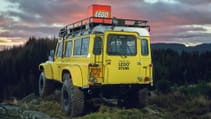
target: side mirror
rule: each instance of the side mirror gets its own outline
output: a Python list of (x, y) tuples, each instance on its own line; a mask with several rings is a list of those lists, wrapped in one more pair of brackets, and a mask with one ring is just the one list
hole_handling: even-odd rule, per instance
[(94, 47), (93, 51), (94, 55), (100, 55), (102, 51), (102, 38), (100, 37), (95, 37), (94, 42)]
[(54, 57), (54, 50), (50, 50), (50, 54), (48, 58), (49, 61), (53, 61)]

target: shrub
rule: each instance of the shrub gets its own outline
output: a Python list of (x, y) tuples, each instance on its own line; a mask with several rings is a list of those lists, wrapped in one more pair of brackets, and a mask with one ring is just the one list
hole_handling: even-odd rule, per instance
[(183, 94), (194, 97), (197, 96), (204, 96), (210, 98), (211, 98), (211, 86), (206, 83), (202, 83), (198, 85), (193, 85), (184, 87), (180, 89), (180, 92)]
[(168, 93), (172, 90), (169, 89), (171, 89), (171, 85), (169, 81), (165, 80), (161, 80), (157, 82), (156, 86), (158, 91), (164, 93)]

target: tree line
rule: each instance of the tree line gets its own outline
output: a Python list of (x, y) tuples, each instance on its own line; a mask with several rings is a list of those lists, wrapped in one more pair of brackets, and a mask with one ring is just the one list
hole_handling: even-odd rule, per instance
[(159, 90), (163, 92), (167, 92), (169, 91), (171, 86), (186, 85), (194, 84), (199, 83), (203, 83), (210, 82), (211, 80), (211, 52), (198, 52), (200, 51), (188, 52), (184, 51), (180, 52), (170, 49), (155, 49), (157, 50), (152, 50), (153, 61), (154, 67), (154, 75), (155, 87)]
[[(6, 50), (0, 52), (0, 100), (10, 96), (23, 97), (33, 92), (36, 92), (38, 87), (38, 82), (39, 74), (38, 65), (42, 62), (46, 61), (48, 57), (50, 50), (55, 48), (57, 39), (39, 38), (31, 37), (25, 45)], [(163, 92), (167, 92), (171, 86), (180, 85), (184, 85), (193, 84), (201, 82), (211, 82), (211, 52), (202, 52), (204, 53), (196, 52), (184, 52), (186, 51), (179, 52), (169, 49), (152, 49), (152, 54), (153, 64), (154, 70), (153, 77), (155, 84), (155, 88)]]
[(49, 54), (49, 50), (54, 48), (56, 44), (56, 39), (41, 38), (37, 39), (35, 37), (31, 37), (28, 41), (24, 46), (14, 47), (15, 48), (5, 50), (0, 52), (0, 99), (3, 99), (12, 96), (21, 97), (25, 96), (30, 93), (35, 91), (37, 88), (39, 75), (38, 66), (41, 62), (43, 62), (47, 60)]

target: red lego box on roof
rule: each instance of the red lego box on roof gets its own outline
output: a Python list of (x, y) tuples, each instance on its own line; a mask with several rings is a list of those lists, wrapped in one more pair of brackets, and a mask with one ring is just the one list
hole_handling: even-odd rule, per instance
[[(93, 18), (93, 21), (91, 22), (103, 22), (103, 19), (102, 18), (111, 18), (111, 6), (107, 5), (103, 5), (93, 4), (94, 5), (90, 5), (88, 8), (88, 13), (89, 17), (96, 17), (98, 18)], [(105, 23), (109, 23), (112, 21), (109, 19), (105, 19), (104, 22)]]

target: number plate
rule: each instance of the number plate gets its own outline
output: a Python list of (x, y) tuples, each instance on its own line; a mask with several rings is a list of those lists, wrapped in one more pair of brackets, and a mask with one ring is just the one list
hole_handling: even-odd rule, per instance
[(100, 67), (90, 67), (90, 70), (93, 76), (96, 77), (102, 77), (102, 73), (100, 72), (102, 72)]

